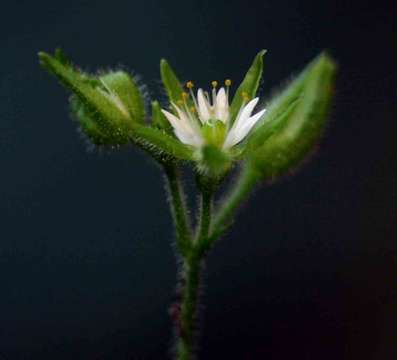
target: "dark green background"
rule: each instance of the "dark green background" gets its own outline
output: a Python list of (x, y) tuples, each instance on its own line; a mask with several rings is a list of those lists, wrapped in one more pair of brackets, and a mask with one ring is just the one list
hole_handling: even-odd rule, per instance
[(38, 66), (36, 52), (62, 46), (77, 64), (88, 70), (114, 68), (121, 65), (141, 76), (152, 97), (165, 100), (159, 82), (158, 64), (161, 57), (166, 57), (184, 80), (191, 79), (200, 86), (229, 77), (238, 83), (258, 49), (267, 48), (262, 96), (268, 97), (272, 90), (296, 72), (325, 47), (340, 64), (335, 103), (327, 132), (313, 159), (295, 176), (258, 191), (244, 208), (236, 225), (210, 256), (204, 288), (204, 316), (202, 320), (201, 359), (330, 359), (391, 360), (397, 358), (397, 322), (396, 129), (396, 5), (392, 1), (213, 1), (144, 1), (6, 1), (1, 7), (0, 40), (0, 360), (62, 359), (166, 359), (171, 337), (167, 306), (172, 302), (176, 270), (171, 242), (173, 234), (159, 169), (139, 151), (124, 150), (116, 153), (89, 151), (68, 115), (67, 97), (63, 89)]

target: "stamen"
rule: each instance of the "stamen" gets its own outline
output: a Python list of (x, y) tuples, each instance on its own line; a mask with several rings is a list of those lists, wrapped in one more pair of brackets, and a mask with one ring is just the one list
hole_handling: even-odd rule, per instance
[(195, 107), (198, 108), (198, 105), (196, 97), (194, 94), (193, 90), (194, 84), (192, 81), (188, 81), (186, 84), (186, 87), (189, 89), (189, 93), (191, 97)]
[(214, 81), (211, 82), (212, 88), (212, 104), (214, 110), (216, 107), (216, 88), (218, 84), (218, 82), (214, 80)]
[(226, 89), (226, 94), (228, 100), (229, 98), (229, 89), (232, 83), (233, 82), (229, 79), (226, 79), (224, 83), (225, 83)]
[(196, 107), (194, 106), (189, 107), (187, 103), (187, 102), (184, 103), (184, 107), (186, 114), (187, 114), (190, 121), (192, 125), (197, 127), (198, 124), (199, 126), (199, 121), (195, 115), (196, 111)]
[[(195, 110), (195, 106), (193, 106), (189, 107), (188, 101), (189, 97), (189, 93), (188, 93), (184, 91), (181, 94), (181, 99), (177, 101), (178, 105), (182, 108), (183, 106), (183, 110), (189, 119), (192, 125), (196, 124), (197, 120), (195, 116), (194, 117)], [(186, 85), (186, 86), (189, 90), (193, 100), (194, 103), (197, 107), (197, 103), (196, 100), (192, 91), (193, 84), (190, 80)]]
[(182, 100), (183, 106), (186, 112), (191, 119), (191, 116), (187, 102), (188, 97), (189, 99), (189, 94), (185, 92), (182, 92), (181, 97), (182, 95)]

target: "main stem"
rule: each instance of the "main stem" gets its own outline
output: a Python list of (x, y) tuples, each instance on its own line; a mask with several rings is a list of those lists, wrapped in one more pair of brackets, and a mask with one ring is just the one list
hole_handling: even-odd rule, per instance
[(212, 203), (213, 194), (211, 188), (201, 188), (200, 213), (199, 224), (194, 243), (189, 252), (188, 256), (184, 257), (183, 266), (183, 290), (181, 302), (180, 326), (177, 332), (179, 337), (177, 343), (177, 360), (191, 360), (195, 358), (197, 335), (198, 337), (197, 326), (198, 308), (200, 285), (203, 269), (204, 255), (200, 250), (201, 243), (207, 239), (211, 225)]
[(176, 360), (191, 360), (195, 358), (196, 347), (198, 307), (199, 293), (202, 271), (202, 259), (201, 259), (193, 254), (184, 260), (183, 267), (183, 290), (180, 308), (179, 328), (177, 328), (177, 337)]
[(212, 196), (212, 186), (199, 186), (201, 196), (199, 214), (199, 223), (195, 239), (191, 234), (188, 216), (185, 204), (183, 190), (180, 178), (180, 174), (176, 164), (165, 164), (164, 168), (166, 176), (170, 207), (173, 216), (176, 232), (176, 241), (177, 249), (182, 258), (181, 277), (181, 288), (182, 290), (180, 302), (176, 307), (172, 309), (172, 315), (175, 323), (176, 347), (176, 360), (190, 360), (194, 359), (196, 347), (198, 306), (200, 284), (202, 273), (202, 269), (204, 254), (199, 250), (202, 243), (207, 241), (211, 224)]
[(168, 164), (164, 164), (164, 168), (167, 182), (166, 181), (169, 198), (169, 202), (176, 232), (176, 242), (178, 250), (182, 256), (187, 256), (192, 245), (192, 237), (189, 218), (185, 203), (185, 198), (180, 178), (180, 172), (175, 163)]
[(176, 360), (195, 360), (197, 333), (198, 302), (204, 258), (217, 238), (226, 230), (231, 223), (239, 206), (246, 198), (258, 181), (258, 177), (253, 168), (247, 167), (243, 168), (236, 183), (218, 211), (213, 221), (212, 218), (212, 205), (214, 185), (210, 179), (198, 178), (198, 187), (201, 195), (198, 227), (195, 238), (192, 237), (179, 171), (176, 164), (166, 164), (164, 167), (166, 175), (171, 209), (176, 230), (176, 245), (182, 259), (181, 276), (181, 297), (180, 302), (173, 310), (176, 334)]

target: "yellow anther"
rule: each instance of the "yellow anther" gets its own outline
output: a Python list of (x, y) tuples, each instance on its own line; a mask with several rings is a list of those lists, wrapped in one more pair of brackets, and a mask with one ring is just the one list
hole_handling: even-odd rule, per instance
[(231, 86), (232, 82), (230, 79), (226, 79), (225, 82), (225, 86)]
[(185, 92), (182, 92), (182, 98), (183, 100), (187, 100), (189, 96), (189, 94)]
[(191, 112), (194, 113), (196, 112), (196, 110), (195, 106), (191, 106), (190, 109)]
[(192, 81), (188, 81), (186, 84), (186, 86), (188, 89), (192, 89), (194, 87), (194, 83)]
[(183, 106), (184, 101), (180, 99), (181, 100), (177, 100), (177, 104), (181, 106), (182, 104)]
[(216, 81), (212, 81), (211, 84), (213, 88), (216, 88), (218, 86), (218, 82)]

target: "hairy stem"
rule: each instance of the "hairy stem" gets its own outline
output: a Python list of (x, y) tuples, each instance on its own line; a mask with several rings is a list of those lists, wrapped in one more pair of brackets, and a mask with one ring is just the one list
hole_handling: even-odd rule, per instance
[(241, 204), (248, 196), (258, 182), (258, 175), (251, 167), (245, 166), (242, 170), (236, 183), (232, 188), (219, 209), (215, 216), (210, 234), (202, 244), (202, 251), (207, 251), (211, 248), (213, 244), (232, 223), (234, 219), (236, 212)]
[(184, 258), (187, 255), (192, 245), (192, 237), (188, 215), (186, 208), (184, 194), (181, 182), (179, 169), (173, 164), (165, 164), (164, 168), (166, 176), (166, 183), (169, 196), (169, 202), (176, 232), (176, 242), (178, 250)]
[(179, 329), (177, 329), (178, 338), (177, 341), (177, 360), (194, 360), (196, 348), (197, 322), (198, 308), (199, 292), (202, 268), (202, 261), (199, 257), (192, 255), (185, 259), (183, 266), (183, 272), (184, 286), (181, 303)]
[(197, 243), (205, 241), (209, 234), (211, 224), (212, 206), (212, 201), (213, 195), (212, 190), (206, 189), (201, 192), (200, 206), (199, 231), (196, 239)]
[(196, 240), (190, 250), (188, 256), (184, 257), (182, 272), (184, 283), (180, 308), (179, 329), (177, 328), (178, 339), (177, 344), (177, 360), (191, 360), (195, 358), (196, 344), (198, 332), (197, 325), (198, 308), (200, 284), (202, 273), (204, 254), (200, 250), (200, 244), (206, 241), (210, 230), (212, 211), (213, 188), (210, 183), (202, 184), (199, 180), (198, 185), (201, 196), (199, 210), (199, 222), (196, 234)]

